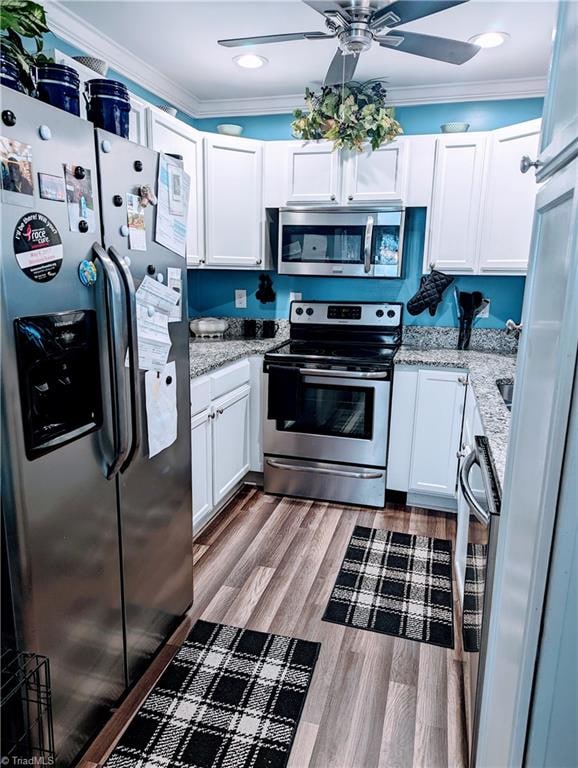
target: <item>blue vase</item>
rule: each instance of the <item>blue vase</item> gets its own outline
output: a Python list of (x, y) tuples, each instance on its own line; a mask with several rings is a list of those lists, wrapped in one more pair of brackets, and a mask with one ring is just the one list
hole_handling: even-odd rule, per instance
[(78, 116), (80, 115), (80, 92), (79, 88), (80, 82), (78, 74), (73, 68), (60, 64), (48, 63), (36, 66), (36, 93), (39, 100)]
[(130, 104), (128, 91), (125, 85), (116, 81), (105, 79), (94, 79), (86, 82), (87, 117), (97, 127), (125, 138), (129, 137), (129, 124)]

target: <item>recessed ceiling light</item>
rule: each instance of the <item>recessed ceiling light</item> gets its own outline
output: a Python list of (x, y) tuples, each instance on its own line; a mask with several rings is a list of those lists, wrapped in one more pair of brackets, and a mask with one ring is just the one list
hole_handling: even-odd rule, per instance
[(237, 56), (233, 59), (237, 65), (243, 68), (252, 69), (256, 69), (261, 67), (268, 63), (268, 61), (265, 57), (250, 53), (251, 54), (244, 54)]
[(488, 32), (484, 33), (478, 34), (469, 39), (469, 41), (483, 48), (494, 48), (500, 46), (509, 39), (510, 35), (504, 32)]

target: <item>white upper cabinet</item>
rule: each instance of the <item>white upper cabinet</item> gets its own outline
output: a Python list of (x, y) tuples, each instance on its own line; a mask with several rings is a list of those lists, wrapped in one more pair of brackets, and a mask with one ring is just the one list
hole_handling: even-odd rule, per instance
[(207, 266), (238, 268), (257, 268), (263, 263), (262, 246), (264, 230), (264, 213), (262, 187), (262, 143), (258, 141), (205, 133), (205, 182), (206, 260)]
[(203, 162), (202, 149), (203, 135), (187, 124), (156, 108), (149, 108), (148, 113), (149, 146), (156, 151), (182, 156), (184, 169), (191, 179), (187, 227), (187, 242), (186, 253), (188, 266), (195, 266), (204, 262), (204, 221)]
[(374, 151), (368, 149), (362, 152), (348, 152), (342, 154), (343, 164), (343, 178), (342, 201), (347, 204), (360, 203), (400, 202), (405, 199), (406, 188), (408, 141), (402, 138), (386, 144)]
[(147, 113), (148, 103), (132, 94), (129, 94), (131, 110), (129, 114), (129, 140), (144, 146), (148, 146), (148, 136)]
[(523, 174), (520, 169), (520, 160), (524, 155), (537, 158), (541, 121), (537, 119), (491, 132), (488, 142), (487, 170), (480, 230), (479, 273), (495, 272), (526, 273), (537, 187), (534, 173)]
[(333, 143), (320, 141), (318, 142), (291, 142), (287, 144), (287, 203), (338, 203), (340, 199), (340, 154), (333, 150)]
[(477, 262), (478, 231), (483, 179), (483, 174), (487, 137), (485, 133), (450, 134), (439, 137), (436, 141), (432, 202), (429, 217), (429, 245), (426, 268), (431, 264), (443, 271), (462, 273), (475, 273)]

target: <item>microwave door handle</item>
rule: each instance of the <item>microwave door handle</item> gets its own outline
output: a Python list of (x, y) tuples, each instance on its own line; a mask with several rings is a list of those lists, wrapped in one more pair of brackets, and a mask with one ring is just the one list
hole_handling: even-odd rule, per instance
[(125, 399), (124, 382), (124, 365), (123, 344), (124, 334), (122, 304), (122, 289), (119, 277), (113, 263), (102, 246), (95, 241), (92, 248), (94, 257), (99, 263), (105, 278), (105, 294), (102, 299), (101, 315), (106, 318), (106, 333), (110, 352), (111, 386), (111, 392), (115, 455), (113, 459), (106, 467), (106, 478), (111, 479), (118, 473), (126, 458), (130, 445), (130, 440), (127, 426), (128, 416)]
[(479, 464), (474, 450), (470, 452), (464, 460), (460, 470), (459, 476), (460, 486), (465, 499), (472, 512), (479, 522), (488, 527), (490, 520), (490, 516), (484, 508), (479, 503), (476, 499), (469, 482), (469, 474), (474, 464)]
[(373, 236), (374, 218), (372, 215), (368, 215), (366, 223), (364, 246), (364, 272), (368, 275), (371, 271), (371, 252)]
[(108, 254), (119, 272), (124, 290), (127, 326), (128, 350), (129, 366), (128, 370), (131, 405), (131, 447), (121, 469), (125, 471), (132, 462), (134, 457), (138, 452), (141, 444), (142, 432), (140, 416), (141, 412), (138, 349), (137, 317), (136, 312), (136, 295), (133, 277), (127, 264), (115, 248), (111, 246), (108, 250)]

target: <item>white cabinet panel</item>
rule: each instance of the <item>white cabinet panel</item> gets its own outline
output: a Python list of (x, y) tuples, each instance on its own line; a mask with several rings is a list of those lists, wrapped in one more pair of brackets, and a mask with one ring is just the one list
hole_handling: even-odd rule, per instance
[(407, 207), (431, 207), (436, 135), (411, 135), (404, 140), (410, 144), (410, 152), (405, 162), (408, 168), (407, 191), (403, 201)]
[(520, 170), (520, 160), (525, 154), (532, 158), (537, 157), (541, 120), (534, 120), (494, 131), (490, 134), (488, 142), (487, 174), (482, 208), (479, 269), (483, 273), (495, 272), (526, 273), (537, 187), (533, 171), (523, 175)]
[(288, 144), (287, 155), (287, 202), (316, 203), (338, 202), (340, 198), (340, 176), (341, 172), (339, 152), (333, 150), (333, 145), (329, 142), (296, 142)]
[(212, 413), (207, 409), (192, 419), (191, 424), (191, 460), (192, 482), (193, 532), (195, 536), (202, 526), (206, 522), (213, 508), (212, 475), (213, 460), (211, 430)]
[(144, 146), (148, 146), (147, 110), (149, 105), (143, 100), (129, 93), (131, 110), (129, 114), (129, 140)]
[(262, 263), (262, 243), (264, 220), (262, 188), (262, 142), (210, 134), (205, 139), (206, 265), (236, 268), (258, 268)]
[(344, 203), (391, 202), (401, 202), (405, 196), (406, 188), (408, 143), (406, 139), (399, 139), (382, 146), (373, 152), (369, 149), (363, 152), (350, 152), (342, 154), (344, 183), (343, 181), (342, 198)]
[(212, 427), (213, 449), (213, 495), (214, 503), (218, 504), (227, 494), (249, 471), (249, 430), (250, 386), (243, 386), (230, 395), (224, 397), (214, 402), (213, 407), (215, 415)]
[(263, 472), (263, 425), (264, 421), (263, 382), (263, 358), (260, 356), (253, 356), (249, 359), (250, 365), (251, 385), (250, 402), (250, 470), (256, 472)]
[(460, 380), (465, 381), (466, 374), (452, 372), (433, 368), (420, 370), (418, 376), (416, 405), (413, 435), (412, 461), (410, 470), (409, 487), (410, 491), (454, 497), (456, 490), (457, 468), (457, 453), (460, 443), (465, 393), (465, 387)]
[(396, 367), (394, 372), (387, 469), (387, 489), (396, 491), (407, 492), (409, 488), (409, 478), (412, 455), (412, 447), (414, 420), (415, 416), (418, 372), (417, 367), (407, 368), (400, 368)]
[(483, 179), (485, 153), (487, 134), (457, 134), (439, 137), (436, 141), (432, 204), (430, 220), (429, 245), (427, 264), (434, 263), (437, 269), (449, 272), (474, 273), (477, 265), (478, 231)]
[(187, 266), (194, 266), (204, 262), (204, 217), (203, 164), (202, 149), (203, 135), (180, 120), (158, 109), (150, 108), (148, 112), (149, 147), (160, 152), (182, 155), (184, 169), (191, 179), (191, 184), (187, 225)]

